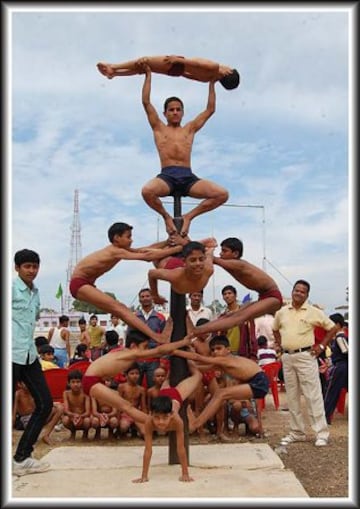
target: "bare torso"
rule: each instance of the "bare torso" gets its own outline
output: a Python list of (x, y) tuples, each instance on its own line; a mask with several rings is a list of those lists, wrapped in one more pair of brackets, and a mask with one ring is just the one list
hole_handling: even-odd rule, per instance
[(214, 263), (220, 265), (240, 283), (250, 290), (254, 290), (261, 294), (270, 290), (278, 288), (276, 282), (262, 270), (250, 263), (244, 260), (222, 260), (218, 258), (214, 258)]
[(191, 168), (191, 153), (195, 132), (191, 129), (189, 124), (187, 124), (183, 127), (179, 126), (173, 127), (161, 123), (157, 129), (154, 129), (154, 139), (160, 158), (161, 168), (172, 166), (181, 166)]
[(121, 396), (129, 402), (131, 403), (131, 405), (137, 408), (140, 407), (141, 399), (141, 397), (144, 392), (144, 388), (138, 385), (134, 385), (130, 384), (127, 382), (123, 383), (118, 386), (118, 391), (120, 395)]
[(120, 351), (110, 352), (105, 355), (100, 357), (90, 364), (86, 372), (86, 376), (95, 376), (102, 377), (107, 376), (112, 377), (116, 375), (121, 372), (125, 372), (134, 362), (134, 357), (132, 353), (129, 349), (126, 348)]
[(96, 279), (114, 267), (121, 259), (122, 249), (111, 245), (108, 246), (85, 257), (75, 266), (72, 276), (72, 278), (83, 278), (88, 280), (89, 282), (94, 283)]
[(253, 361), (244, 357), (235, 356), (231, 354), (225, 357), (218, 357), (217, 359), (218, 363), (214, 365), (219, 367), (224, 373), (239, 382), (245, 383), (253, 377), (256, 373), (261, 372), (261, 368)]
[(22, 416), (29, 415), (33, 413), (35, 409), (35, 404), (33, 399), (30, 393), (29, 392), (22, 389), (19, 389), (17, 395), (17, 411), (20, 416)]
[(76, 413), (79, 414), (83, 414), (85, 411), (85, 405), (86, 397), (84, 393), (75, 394), (70, 391), (72, 390), (67, 390), (69, 391), (65, 391), (65, 393), (70, 412)]
[(170, 270), (174, 273), (174, 277), (171, 282), (171, 286), (173, 290), (179, 294), (193, 293), (197, 292), (201, 292), (207, 284), (209, 280), (213, 273), (213, 270), (204, 270), (200, 277), (195, 275), (183, 268), (176, 268)]
[[(192, 58), (188, 58), (181, 56), (176, 56), (177, 62), (184, 64), (184, 70), (181, 75), (187, 78), (202, 82), (207, 82), (219, 79), (224, 76), (225, 68), (231, 73), (231, 69), (225, 66), (221, 66), (217, 63), (207, 59), (196, 57)], [(150, 67), (152, 72), (168, 75), (172, 67), (172, 63), (167, 59), (172, 59), (174, 56), (153, 56), (151, 57), (145, 57), (147, 63)]]

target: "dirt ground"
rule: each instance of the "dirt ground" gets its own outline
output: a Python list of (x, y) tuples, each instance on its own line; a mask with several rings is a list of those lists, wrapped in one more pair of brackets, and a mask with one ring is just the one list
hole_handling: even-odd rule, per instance
[[(330, 440), (328, 446), (319, 448), (314, 446), (314, 434), (309, 426), (308, 431), (308, 441), (301, 443), (296, 443), (287, 447), (287, 452), (280, 455), (282, 461), (287, 469), (292, 470), (310, 497), (338, 497), (345, 498), (349, 497), (348, 460), (348, 418), (346, 405), (345, 415), (335, 414), (330, 430)], [(232, 442), (245, 442), (252, 441), (260, 443), (268, 443), (274, 450), (279, 444), (280, 440), (288, 431), (288, 415), (286, 400), (286, 393), (282, 392), (280, 396), (280, 409), (276, 411), (273, 405), (271, 395), (267, 396), (265, 409), (262, 414), (263, 424), (266, 436), (262, 438), (248, 437), (245, 433), (245, 427), (240, 424), (239, 435), (232, 438)], [(40, 440), (36, 445), (33, 456), (39, 459), (56, 447), (71, 446), (75, 447), (104, 445), (104, 447), (120, 447), (144, 444), (142, 439), (129, 437), (113, 440), (107, 439), (107, 431), (102, 430), (100, 442), (93, 439), (94, 433), (92, 429), (87, 440), (82, 439), (81, 432), (77, 432), (75, 441), (70, 441), (70, 432), (64, 429), (58, 432), (54, 431), (51, 435), (52, 445), (46, 444)], [(165, 436), (159, 436), (154, 439), (154, 445), (169, 445), (169, 438)], [(197, 434), (189, 436), (189, 452), (191, 464), (191, 445), (200, 443)], [(13, 431), (13, 450), (18, 440), (22, 431)], [(215, 435), (207, 434), (208, 443), (213, 443), (217, 441)]]

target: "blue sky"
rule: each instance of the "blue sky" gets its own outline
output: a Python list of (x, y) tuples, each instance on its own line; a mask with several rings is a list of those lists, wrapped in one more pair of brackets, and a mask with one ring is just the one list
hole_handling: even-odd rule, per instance
[[(345, 302), (346, 287), (349, 283), (349, 237), (350, 233), (349, 200), (349, 69), (349, 8), (292, 8), (285, 5), (281, 10), (233, 7), (228, 10), (150, 9), (138, 8), (85, 9), (63, 8), (59, 11), (52, 7), (12, 9), (9, 21), (9, 76), (11, 137), (9, 223), (11, 254), (25, 247), (39, 251), (42, 265), (37, 279), (43, 306), (61, 310), (55, 295), (59, 283), (66, 287), (75, 188), (79, 190), (82, 256), (107, 245), (107, 229), (113, 222), (122, 221), (133, 225), (134, 248), (166, 237), (163, 221), (142, 200), (141, 187), (160, 171), (159, 160), (141, 101), (142, 75), (108, 80), (96, 70), (97, 61), (120, 62), (147, 55), (175, 54), (208, 58), (238, 69), (242, 78), (238, 90), (228, 91), (216, 84), (216, 112), (195, 137), (192, 156), (192, 168), (195, 174), (214, 181), (229, 189), (228, 205), (194, 219), (190, 236), (196, 240), (213, 234), (219, 242), (229, 236), (240, 237), (244, 243), (244, 258), (264, 268), (277, 282), (285, 297), (290, 295), (292, 283), (300, 277), (311, 282), (311, 301), (323, 305), (328, 313)], [(184, 124), (206, 108), (208, 85), (180, 78), (152, 75), (152, 102), (160, 114), (165, 98), (174, 95), (181, 97), (185, 105)], [(147, 272), (152, 266), (145, 262), (122, 262), (96, 283), (99, 288), (112, 292), (127, 305), (137, 302), (138, 289), (147, 285)], [(205, 302), (209, 304), (214, 298), (221, 300), (221, 288), (226, 284), (235, 284), (240, 300), (248, 291), (217, 266), (215, 274), (205, 290)], [(160, 293), (170, 296), (169, 285), (161, 282)], [(195, 205), (195, 201), (184, 198), (183, 211)], [(167, 198), (167, 209), (173, 210), (171, 200)]]

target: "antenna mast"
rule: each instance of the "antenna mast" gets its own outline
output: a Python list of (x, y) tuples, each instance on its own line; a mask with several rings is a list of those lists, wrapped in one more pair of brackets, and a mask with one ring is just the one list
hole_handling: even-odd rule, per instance
[(75, 266), (82, 257), (81, 252), (81, 231), (79, 209), (79, 192), (76, 188), (74, 195), (74, 204), (73, 219), (71, 229), (70, 251), (70, 255), (68, 263), (67, 274), (67, 282), (65, 294), (65, 308), (69, 313), (71, 310), (71, 305), (72, 297), (69, 291), (69, 286), (72, 274)]

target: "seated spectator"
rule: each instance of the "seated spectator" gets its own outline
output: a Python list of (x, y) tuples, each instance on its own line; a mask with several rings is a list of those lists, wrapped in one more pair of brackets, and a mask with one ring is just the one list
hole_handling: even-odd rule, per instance
[(39, 347), (40, 359), (40, 363), (43, 371), (51, 369), (58, 369), (59, 367), (55, 362), (54, 349), (51, 345), (47, 344)]
[[(13, 428), (17, 430), (24, 430), (26, 427), (35, 409), (35, 402), (27, 387), (23, 382), (19, 382), (15, 395), (13, 410)], [(54, 403), (53, 407), (41, 434), (41, 439), (50, 446), (51, 444), (50, 435), (54, 429), (63, 412), (63, 405), (59, 403)]]
[(86, 344), (81, 343), (76, 346), (73, 357), (69, 360), (69, 365), (73, 365), (75, 363), (79, 361), (84, 361), (91, 362), (91, 353)]
[(102, 350), (102, 354), (100, 355), (104, 355), (114, 349), (118, 349), (120, 350), (124, 348), (124, 346), (123, 345), (119, 345), (119, 336), (118, 332), (114, 329), (105, 332), (105, 345), (103, 349)]
[(148, 388), (146, 392), (147, 404), (147, 409), (149, 409), (150, 408), (152, 399), (159, 396), (159, 393), (162, 385), (166, 379), (168, 375), (168, 374), (167, 370), (163, 367), (159, 366), (154, 372), (153, 381), (153, 385), (149, 388)]
[(259, 366), (264, 366), (265, 364), (269, 364), (277, 361), (277, 354), (274, 348), (268, 348), (268, 341), (266, 337), (262, 335), (260, 335), (257, 339), (258, 346), (257, 357), (257, 361)]
[(239, 427), (240, 424), (244, 423), (246, 427), (246, 431), (253, 435), (257, 436), (261, 436), (262, 433), (261, 426), (257, 417), (256, 408), (256, 403), (254, 406), (250, 400), (228, 400), (228, 414), (234, 425), (232, 432), (233, 435), (237, 431), (240, 436)]
[[(118, 391), (121, 397), (130, 402), (132, 406), (141, 410), (145, 413), (147, 412), (146, 405), (146, 389), (142, 386), (138, 384), (140, 377), (140, 369), (137, 363), (135, 362), (125, 371), (126, 377), (126, 382), (119, 384)], [(119, 426), (120, 434), (125, 434), (131, 430), (134, 424), (141, 434), (141, 430), (137, 425), (133, 418), (129, 416), (126, 412), (120, 412), (119, 421)]]
[(64, 391), (63, 395), (64, 407), (64, 413), (62, 419), (63, 426), (71, 431), (71, 440), (76, 439), (76, 430), (83, 430), (83, 439), (87, 439), (91, 423), (90, 416), (91, 406), (90, 397), (84, 393), (82, 386), (82, 373), (78, 370), (75, 369), (68, 372), (68, 384), (70, 388)]
[(39, 349), (42, 345), (48, 345), (49, 343), (46, 337), (44, 336), (39, 336), (37, 337), (36, 337), (34, 341), (35, 341), (35, 345), (37, 349), (40, 358), (40, 354)]
[[(115, 439), (115, 432), (119, 425), (119, 421), (117, 416), (118, 412), (117, 409), (106, 404), (103, 404), (97, 400), (93, 397), (91, 397), (91, 427), (95, 429), (95, 435), (94, 439), (98, 441), (101, 437), (101, 428), (108, 429), (108, 439)], [(111, 387), (112, 380), (109, 376), (104, 379), (104, 384), (109, 387)]]

